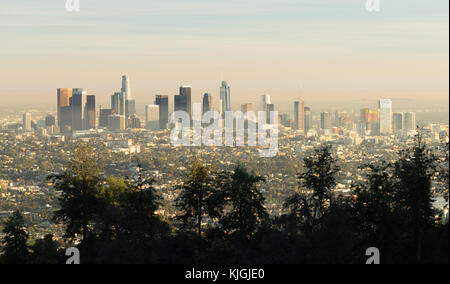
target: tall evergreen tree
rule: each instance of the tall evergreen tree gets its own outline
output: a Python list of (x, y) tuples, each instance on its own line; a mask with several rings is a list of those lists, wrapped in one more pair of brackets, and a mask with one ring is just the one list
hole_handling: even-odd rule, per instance
[(54, 184), (55, 189), (61, 192), (59, 199), (60, 209), (54, 213), (54, 221), (64, 223), (66, 226), (65, 238), (72, 239), (80, 233), (84, 242), (87, 238), (92, 229), (92, 225), (93, 221), (101, 209), (101, 203), (99, 198), (99, 194), (101, 189), (102, 173), (102, 168), (97, 161), (97, 157), (92, 145), (85, 143), (81, 143), (76, 146), (73, 158), (70, 162), (68, 169), (62, 174), (50, 177)]
[(441, 181), (444, 185), (445, 186), (443, 190), (444, 197), (448, 203), (449, 199), (449, 169), (450, 171), (449, 162), (449, 153), (450, 145), (448, 141), (443, 148), (444, 148), (444, 158), (442, 163), (441, 164), (439, 176)]
[(225, 211), (223, 215), (220, 219), (220, 223), (226, 232), (234, 233), (242, 239), (249, 239), (257, 230), (260, 227), (268, 223), (269, 217), (265, 207), (265, 198), (262, 192), (257, 188), (257, 184), (265, 180), (261, 177), (248, 173), (246, 169), (240, 166), (237, 166), (232, 174), (230, 174), (228, 181), (224, 184), (225, 204)]
[(332, 191), (336, 185), (336, 173), (340, 170), (336, 164), (337, 160), (332, 156), (330, 144), (314, 149), (314, 152), (303, 160), (303, 170), (298, 176), (298, 180), (300, 188), (298, 192), (286, 200), (285, 204), (285, 208), (289, 210), (288, 220), (297, 220), (303, 228), (310, 232), (319, 225), (328, 208), (332, 202)]
[(1, 262), (7, 264), (25, 264), (29, 261), (30, 255), (29, 246), (28, 248), (27, 241), (29, 236), (26, 230), (26, 226), (25, 221), (23, 215), (19, 211), (15, 211), (8, 219), (6, 219), (3, 225), (4, 226), (3, 233), (6, 235), (2, 241), (3, 247), (2, 249)]
[(216, 197), (216, 184), (213, 171), (202, 165), (199, 161), (195, 160), (188, 174), (180, 187), (181, 191), (180, 194), (175, 201), (175, 206), (183, 213), (177, 217), (182, 221), (183, 228), (195, 228), (199, 237), (201, 237), (202, 231), (202, 221), (206, 216), (215, 217), (217, 210), (215, 199)]
[(436, 168), (435, 166), (436, 158), (426, 146), (423, 140), (422, 130), (418, 128), (418, 133), (416, 136), (415, 145), (411, 148), (400, 151), (400, 158), (395, 164), (395, 174), (398, 180), (396, 187), (397, 188), (395, 196), (397, 213), (403, 218), (405, 227), (405, 232), (411, 242), (415, 244), (416, 250), (416, 261), (420, 263), (422, 260), (422, 252), (424, 235), (433, 227), (435, 214), (432, 204), (431, 179), (435, 172)]
[(355, 185), (354, 194), (352, 202), (352, 222), (355, 227), (355, 236), (359, 252), (369, 247), (376, 247), (383, 251), (383, 255), (384, 263), (395, 262), (394, 258), (398, 256), (398, 249), (400, 234), (400, 229), (401, 222), (395, 212), (395, 201), (394, 197), (396, 189), (393, 174), (394, 169), (392, 164), (381, 162), (378, 164), (361, 166), (361, 169), (366, 171), (365, 178), (363, 181)]
[(152, 235), (156, 226), (161, 222), (156, 215), (156, 210), (160, 207), (162, 198), (156, 193), (156, 189), (153, 187), (154, 179), (145, 175), (140, 165), (138, 165), (138, 175), (134, 178), (130, 178), (127, 183), (129, 190), (127, 190), (120, 195), (120, 207), (125, 216), (125, 227), (129, 232), (134, 234), (139, 237), (144, 238)]

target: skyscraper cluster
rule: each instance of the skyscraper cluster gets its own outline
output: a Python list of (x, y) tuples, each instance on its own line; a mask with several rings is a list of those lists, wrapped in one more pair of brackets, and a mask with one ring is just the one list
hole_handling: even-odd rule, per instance
[[(352, 118), (349, 113), (338, 111), (333, 114), (329, 112), (320, 112), (319, 128), (326, 133), (335, 133), (338, 128), (352, 129), (362, 136), (367, 135), (389, 135), (395, 132), (415, 130), (416, 124), (415, 112), (392, 112), (392, 99), (379, 99), (377, 109), (364, 108), (360, 110), (360, 123), (353, 124)], [(97, 128), (96, 119), (96, 100), (94, 95), (89, 95), (82, 88), (58, 88), (57, 93), (57, 124), (62, 131), (72, 130), (76, 131), (93, 129)], [(142, 127), (140, 120), (136, 115), (136, 104), (131, 94), (130, 78), (124, 74), (122, 78), (120, 91), (114, 93), (111, 97), (111, 109), (99, 109), (98, 127), (114, 131)], [(169, 95), (156, 95), (154, 103), (145, 106), (145, 117), (144, 128), (154, 131), (169, 129)], [(311, 107), (305, 106), (305, 102), (299, 99), (294, 102), (293, 119), (287, 114), (279, 115), (281, 124), (306, 135), (313, 128), (313, 119)], [(179, 89), (179, 93), (174, 95), (174, 111), (185, 111), (192, 119), (192, 86), (182, 85)], [(226, 81), (222, 81), (219, 90), (219, 112), (222, 118), (226, 112), (231, 110), (231, 89)], [(272, 103), (270, 94), (263, 94), (260, 98), (260, 111), (266, 112), (267, 123), (274, 121), (273, 116), (276, 106)], [(213, 97), (211, 93), (204, 93), (202, 100), (202, 114), (214, 110)], [(23, 121), (23, 130), (28, 131), (32, 128), (30, 114), (24, 114)], [(241, 104), (241, 110), (244, 115), (255, 110), (252, 103)], [(52, 124), (49, 117), (49, 122), (44, 124)]]
[(378, 102), (378, 109), (374, 109), (364, 108), (360, 110), (360, 122), (357, 126), (357, 132), (362, 136), (369, 132), (372, 135), (388, 135), (399, 132), (401, 133), (410, 131), (416, 129), (415, 112), (392, 112), (393, 104), (391, 99), (380, 99)]
[(94, 95), (88, 95), (87, 92), (80, 88), (59, 88), (57, 91), (57, 112), (58, 124), (61, 130), (70, 129), (74, 131), (94, 129), (96, 128), (96, 100)]

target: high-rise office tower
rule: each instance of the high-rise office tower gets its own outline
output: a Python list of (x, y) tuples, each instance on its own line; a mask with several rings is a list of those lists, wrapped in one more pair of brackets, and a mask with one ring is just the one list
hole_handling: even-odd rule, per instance
[(294, 129), (299, 130), (304, 130), (305, 128), (304, 122), (305, 118), (305, 109), (304, 102), (300, 103), (300, 101), (295, 101), (294, 104)]
[(328, 112), (322, 112), (320, 117), (321, 117), (320, 123), (321, 121), (321, 128), (324, 130), (333, 128), (332, 127), (332, 114)]
[(167, 129), (169, 120), (169, 99), (167, 95), (157, 95), (155, 99), (155, 105), (159, 106), (159, 126), (160, 130)]
[(294, 127), (292, 127), (296, 130), (300, 129), (300, 103), (299, 101), (295, 101), (294, 104)]
[(380, 130), (376, 130), (376, 128), (373, 132), (371, 128), (375, 126), (379, 128), (379, 109), (374, 109), (364, 108), (360, 110), (360, 122), (365, 124), (365, 129), (369, 131), (371, 131), (371, 133), (378, 133), (376, 132)]
[(96, 127), (96, 103), (95, 96), (93, 95), (88, 95), (86, 98), (85, 117), (85, 129), (95, 129)]
[(72, 108), (71, 106), (67, 106), (65, 107), (61, 107), (60, 110), (60, 120), (58, 123), (58, 124), (62, 130), (64, 128), (72, 127)]
[(387, 134), (391, 134), (392, 132), (392, 101), (389, 99), (380, 99), (378, 103), (379, 111), (380, 130), (380, 134), (384, 135)]
[(127, 100), (126, 101), (126, 108), (125, 112), (127, 117), (132, 116), (136, 114), (135, 100), (133, 99), (129, 99)]
[(86, 101), (87, 93), (80, 88), (74, 88), (72, 94), (72, 130), (84, 130), (86, 125), (85, 122), (85, 115)]
[(125, 116), (126, 114), (126, 93), (122, 92), (120, 92), (119, 99), (119, 111), (120, 115)]
[(265, 95), (261, 95), (261, 102), (260, 109), (261, 111), (265, 111), (267, 110), (266, 107), (268, 104), (272, 104), (271, 103), (270, 95), (264, 94)]
[(159, 106), (157, 105), (147, 105), (145, 108), (145, 121), (146, 129), (154, 131), (156, 131), (160, 129), (159, 112)]
[(406, 112), (404, 115), (404, 128), (406, 131), (415, 130), (417, 126), (416, 123), (416, 116), (414, 112)]
[(274, 110), (275, 112), (274, 105), (275, 104), (267, 104), (266, 107), (266, 115), (267, 123), (272, 123), (274, 120), (274, 115), (275, 117)]
[(130, 100), (132, 99), (130, 85), (130, 81), (128, 76), (124, 75), (123, 77), (122, 75), (122, 85), (121, 92), (125, 94), (125, 100)]
[(175, 95), (174, 106), (174, 111), (184, 111), (188, 113), (191, 118), (192, 116), (191, 107), (191, 91), (192, 87), (190, 86), (181, 86), (180, 89), (179, 95)]
[(404, 116), (402, 112), (395, 112), (397, 113), (393, 113), (393, 131), (400, 131), (404, 129)]
[(138, 129), (142, 127), (140, 119), (135, 115), (131, 115), (128, 119), (126, 125), (127, 123), (127, 128), (136, 129)]
[(203, 97), (202, 108), (202, 114), (206, 114), (205, 113), (213, 110), (213, 99), (211, 94), (207, 93), (205, 93)]
[(378, 121), (379, 119), (379, 111), (377, 110), (366, 108), (364, 108), (360, 110), (360, 122), (362, 122), (368, 124), (374, 121)]
[[(72, 89), (70, 88), (58, 88), (57, 91), (57, 118), (59, 127), (66, 126), (63, 122), (67, 123), (67, 119), (62, 117), (63, 115), (63, 108), (71, 106), (70, 102), (71, 102), (72, 93)], [(70, 125), (70, 123), (66, 125)]]
[(122, 85), (121, 92), (120, 103), (119, 103), (121, 111), (120, 110), (121, 115), (125, 115), (126, 116), (126, 120), (131, 116), (136, 114), (135, 100), (132, 98), (130, 84), (130, 80), (128, 76), (124, 75), (123, 77), (122, 75)]
[(227, 83), (228, 82), (222, 81), (220, 89), (220, 99), (222, 102), (222, 114), (224, 115), (226, 111), (231, 111), (231, 107), (230, 88)]
[(31, 114), (29, 113), (24, 113), (23, 116), (23, 123), (22, 127), (24, 131), (31, 131), (32, 126), (31, 123)]
[(117, 114), (112, 115), (108, 116), (108, 130), (111, 131), (115, 131), (124, 130), (126, 127), (125, 116)]
[(116, 114), (120, 114), (121, 106), (120, 100), (121, 96), (121, 93), (119, 92), (115, 92), (111, 97), (111, 109), (113, 109)]
[(115, 111), (112, 109), (100, 109), (99, 122), (99, 128), (107, 128), (108, 126), (108, 117), (115, 114)]
[(310, 108), (308, 107), (304, 107), (305, 126), (304, 132), (307, 133), (312, 127), (312, 113)]

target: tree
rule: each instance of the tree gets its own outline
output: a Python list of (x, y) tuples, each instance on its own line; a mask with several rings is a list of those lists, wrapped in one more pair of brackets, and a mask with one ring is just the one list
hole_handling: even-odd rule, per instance
[(441, 181), (444, 185), (443, 193), (444, 197), (447, 202), (449, 201), (449, 152), (450, 146), (449, 142), (447, 142), (444, 147), (444, 158), (440, 168), (439, 175)]
[(58, 248), (59, 246), (57, 242), (53, 240), (53, 235), (49, 234), (42, 239), (37, 240), (31, 248), (32, 252), (31, 257), (31, 264), (58, 264)]
[(385, 162), (381, 162), (378, 164), (361, 166), (361, 169), (366, 170), (365, 179), (360, 183), (355, 185), (354, 193), (352, 203), (352, 222), (355, 227), (355, 237), (360, 251), (369, 247), (376, 247), (385, 252), (383, 255), (384, 263), (394, 262), (394, 258), (399, 255), (398, 241), (400, 237), (400, 229), (401, 222), (395, 212), (395, 189), (394, 170), (393, 165)]
[(409, 240), (416, 244), (416, 261), (420, 263), (422, 260), (422, 251), (423, 239), (426, 232), (431, 229), (434, 223), (434, 212), (432, 204), (431, 177), (434, 175), (436, 158), (427, 148), (423, 140), (421, 129), (418, 129), (414, 146), (406, 150), (400, 151), (400, 158), (395, 164), (395, 173), (397, 180), (395, 196), (397, 213), (404, 219), (405, 231)]
[(92, 229), (92, 222), (101, 210), (101, 203), (99, 197), (101, 187), (102, 175), (102, 168), (97, 161), (95, 152), (91, 144), (81, 143), (76, 146), (73, 158), (71, 160), (68, 168), (63, 174), (50, 176), (56, 190), (61, 191), (61, 195), (59, 199), (60, 209), (54, 213), (54, 221), (64, 223), (66, 227), (65, 237), (69, 239), (75, 238), (78, 234), (82, 234), (82, 240), (85, 241), (89, 233)]
[(153, 233), (156, 226), (161, 225), (161, 221), (155, 214), (159, 207), (160, 207), (162, 198), (156, 192), (155, 188), (153, 187), (154, 179), (145, 176), (140, 165), (138, 165), (138, 175), (134, 179), (130, 179), (127, 183), (128, 190), (124, 191), (120, 196), (120, 208), (125, 217), (126, 222), (124, 227), (130, 232), (141, 238), (145, 238)]
[(286, 200), (284, 207), (288, 210), (287, 219), (292, 221), (297, 221), (303, 229), (312, 232), (320, 223), (328, 208), (332, 202), (332, 191), (336, 185), (336, 173), (340, 170), (336, 163), (336, 159), (332, 157), (331, 150), (331, 146), (327, 145), (315, 149), (312, 155), (306, 157), (303, 161), (304, 170), (298, 176), (298, 180), (300, 191)]
[(3, 224), (4, 227), (3, 232), (6, 236), (4, 238), (2, 242), (3, 246), (2, 251), (2, 262), (8, 264), (25, 264), (29, 261), (30, 253), (29, 248), (27, 244), (28, 237), (28, 233), (26, 231), (26, 226), (25, 221), (23, 215), (19, 211), (15, 211)]
[(203, 165), (198, 161), (196, 159), (193, 163), (191, 168), (182, 185), (180, 186), (181, 192), (175, 201), (175, 206), (183, 213), (177, 218), (182, 221), (184, 228), (192, 228), (196, 227), (198, 236), (201, 237), (202, 231), (202, 221), (205, 216), (209, 216), (214, 217), (218, 211), (215, 202), (216, 196), (216, 192), (214, 176), (214, 172)]
[(240, 239), (247, 239), (251, 238), (258, 228), (268, 223), (269, 217), (264, 205), (265, 199), (261, 191), (257, 188), (257, 184), (264, 181), (263, 177), (256, 176), (248, 173), (246, 169), (240, 166), (237, 166), (232, 174), (230, 172), (228, 178), (223, 185), (225, 201), (225, 211), (220, 219), (220, 223), (225, 231), (229, 233), (234, 233), (238, 235)]

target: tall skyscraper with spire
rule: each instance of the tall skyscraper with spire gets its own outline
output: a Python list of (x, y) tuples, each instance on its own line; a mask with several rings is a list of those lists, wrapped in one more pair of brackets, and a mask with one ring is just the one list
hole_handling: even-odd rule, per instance
[(222, 114), (225, 114), (226, 111), (231, 111), (231, 98), (230, 87), (227, 83), (226, 81), (222, 81), (221, 88), (220, 86), (220, 90), (221, 110)]
[(123, 77), (122, 75), (122, 85), (121, 92), (122, 96), (121, 100), (124, 106), (124, 111), (120, 113), (126, 115), (126, 117), (129, 117), (136, 114), (136, 110), (135, 101), (132, 97), (131, 92), (130, 84), (130, 80), (128, 76), (124, 75)]
[(122, 76), (122, 85), (121, 92), (125, 94), (125, 99), (128, 100), (132, 99), (131, 95), (130, 82), (129, 77), (127, 75), (123, 75), (125, 76)]

